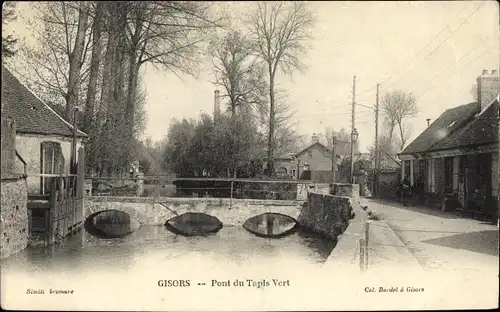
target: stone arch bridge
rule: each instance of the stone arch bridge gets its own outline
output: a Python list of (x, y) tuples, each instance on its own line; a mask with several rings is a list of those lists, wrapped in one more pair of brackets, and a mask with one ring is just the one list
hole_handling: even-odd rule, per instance
[(186, 212), (198, 212), (207, 214), (216, 217), (225, 225), (241, 226), (248, 219), (254, 216), (268, 212), (281, 213), (297, 219), (300, 213), (303, 201), (264, 200), (236, 199), (202, 198), (168, 198), (136, 197), (92, 196), (84, 198), (84, 220), (105, 211), (115, 210), (124, 212), (137, 221), (142, 225), (164, 225), (166, 221), (177, 215), (180, 215)]

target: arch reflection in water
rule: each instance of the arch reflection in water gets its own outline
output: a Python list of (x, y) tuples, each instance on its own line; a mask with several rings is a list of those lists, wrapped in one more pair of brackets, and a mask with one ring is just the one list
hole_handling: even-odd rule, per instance
[(248, 219), (243, 225), (246, 230), (255, 235), (260, 237), (273, 238), (278, 238), (286, 236), (294, 233), (298, 229), (298, 224), (296, 220), (290, 216), (278, 213), (265, 213), (253, 217)]
[(108, 239), (123, 237), (135, 231), (140, 225), (138, 221), (130, 217), (130, 215), (124, 212), (116, 210), (105, 210), (107, 211), (98, 212), (91, 215), (84, 221), (84, 227), (87, 232), (99, 238)]
[(186, 212), (186, 213), (176, 216), (166, 221), (165, 226), (168, 230), (176, 234), (187, 236), (201, 236), (215, 233), (219, 231), (223, 226), (222, 222), (217, 218), (213, 216), (203, 213), (191, 212)]

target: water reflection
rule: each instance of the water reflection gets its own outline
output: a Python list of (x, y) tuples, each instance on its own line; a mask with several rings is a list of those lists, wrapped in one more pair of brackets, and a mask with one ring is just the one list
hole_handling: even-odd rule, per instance
[(84, 229), (89, 233), (99, 238), (106, 239), (119, 238), (128, 235), (137, 229), (140, 225), (137, 220), (133, 219), (130, 215), (124, 212), (115, 210), (108, 210), (93, 214), (86, 219), (84, 225)]
[(319, 254), (321, 258), (327, 258), (335, 247), (338, 241), (337, 239), (331, 239), (323, 235), (304, 228), (299, 227), (296, 232), (296, 234), (301, 240), (302, 244), (303, 244)]
[(188, 212), (181, 215), (179, 215), (170, 219), (165, 223), (165, 227), (170, 231), (176, 234), (187, 236), (200, 236), (217, 233), (223, 226), (222, 222), (218, 218), (202, 213)]
[(239, 227), (226, 226), (211, 236), (194, 236), (188, 237), (174, 234), (162, 226), (142, 226), (125, 237), (109, 239), (101, 239), (82, 230), (79, 234), (69, 238), (66, 243), (48, 248), (32, 247), (2, 260), (2, 272), (16, 271), (21, 272), (40, 272), (48, 275), (62, 273), (66, 274), (81, 273), (95, 274), (101, 272), (126, 274), (132, 276), (143, 274), (144, 269), (161, 272), (172, 263), (200, 263), (208, 268), (222, 266), (230, 267), (254, 264), (266, 266), (276, 263), (286, 266), (315, 264), (324, 262), (336, 244), (324, 238), (300, 231), (279, 239), (263, 239), (252, 234)]
[(297, 225), (297, 221), (293, 218), (289, 216), (283, 214), (277, 213), (264, 213), (250, 218), (243, 224), (243, 228), (257, 236), (261, 237), (276, 238), (280, 238), (292, 234), (296, 229)]

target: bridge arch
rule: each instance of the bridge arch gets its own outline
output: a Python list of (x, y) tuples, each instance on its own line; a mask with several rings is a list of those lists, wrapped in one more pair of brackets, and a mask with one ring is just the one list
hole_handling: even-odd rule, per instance
[(90, 205), (85, 205), (84, 214), (84, 222), (94, 217), (103, 212), (112, 211), (119, 211), (125, 213), (129, 215), (131, 219), (135, 219), (137, 221), (142, 225), (147, 223), (145, 216), (137, 209), (132, 205), (128, 203), (113, 203), (111, 206), (110, 203), (94, 203)]
[(186, 212), (198, 212), (207, 214), (216, 217), (225, 225), (243, 225), (247, 219), (266, 212), (281, 213), (297, 219), (301, 209), (300, 204), (303, 202), (293, 201), (281, 201), (277, 202), (265, 200), (250, 200), (240, 199), (233, 200), (231, 205), (230, 199), (192, 198), (161, 198), (157, 199), (140, 197), (87, 197), (84, 201), (84, 219), (95, 213), (108, 210), (116, 210), (124, 212), (128, 214), (142, 225), (164, 225), (166, 221), (178, 215), (181, 215)]

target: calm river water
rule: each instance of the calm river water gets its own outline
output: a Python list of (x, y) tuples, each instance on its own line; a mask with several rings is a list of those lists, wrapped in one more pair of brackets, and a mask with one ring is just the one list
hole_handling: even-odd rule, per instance
[(162, 226), (142, 226), (130, 234), (122, 238), (101, 239), (88, 233), (83, 229), (81, 233), (69, 238), (66, 243), (49, 247), (28, 247), (27, 249), (2, 260), (2, 272), (17, 272), (49, 274), (60, 272), (70, 273), (99, 272), (111, 272), (115, 271), (130, 272), (135, 268), (146, 267), (154, 271), (160, 270), (169, 264), (182, 262), (186, 264), (200, 262), (207, 267), (218, 266), (245, 267), (251, 265), (256, 265), (264, 267), (273, 263), (282, 265), (295, 264), (317, 266), (324, 262), (334, 247), (335, 243), (300, 231), (282, 238), (260, 238), (248, 232), (241, 227), (231, 226), (223, 227), (218, 233), (201, 237), (186, 237), (174, 234)]

